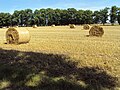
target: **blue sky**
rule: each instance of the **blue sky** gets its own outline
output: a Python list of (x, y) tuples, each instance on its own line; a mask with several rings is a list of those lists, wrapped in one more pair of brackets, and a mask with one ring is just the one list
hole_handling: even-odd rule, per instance
[(105, 7), (110, 7), (115, 5), (119, 7), (120, 3), (120, 0), (0, 0), (0, 12), (6, 12), (13, 13), (15, 9), (16, 10), (20, 10), (29, 8), (33, 10), (43, 8), (52, 8), (56, 9), (54, 8), (64, 9), (71, 8), (82, 9), (84, 10), (89, 9), (94, 11), (95, 10), (103, 9)]

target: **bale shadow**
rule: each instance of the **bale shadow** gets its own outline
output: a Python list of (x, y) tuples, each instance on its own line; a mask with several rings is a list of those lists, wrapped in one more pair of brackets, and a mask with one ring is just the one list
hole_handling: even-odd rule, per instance
[[(32, 52), (25, 52), (13, 50), (6, 50), (0, 49), (0, 89), (3, 90), (103, 90), (104, 88), (113, 89), (116, 87), (117, 83), (117, 78), (113, 77), (109, 75), (103, 70), (97, 67), (83, 67), (81, 68), (77, 67), (77, 62), (73, 62), (70, 58), (64, 55), (53, 54), (49, 54)], [(11, 83), (7, 86), (1, 86), (1, 83), (4, 81), (8, 81)], [(82, 84), (80, 83), (83, 82)]]

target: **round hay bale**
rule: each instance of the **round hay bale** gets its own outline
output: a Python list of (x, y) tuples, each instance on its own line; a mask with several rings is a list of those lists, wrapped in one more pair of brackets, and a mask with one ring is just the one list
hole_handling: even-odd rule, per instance
[(104, 31), (102, 27), (96, 25), (92, 27), (91, 28), (89, 32), (89, 36), (93, 36), (102, 37), (102, 36), (104, 33)]
[(16, 28), (18, 29), (14, 28), (9, 28), (6, 32), (6, 38), (7, 44), (14, 44), (27, 43), (30, 41), (30, 35), (28, 30), (24, 28)]
[(69, 24), (70, 28), (73, 29), (75, 28), (75, 25), (73, 24)]
[(50, 26), (55, 27), (54, 23), (53, 25)]
[(18, 26), (15, 26), (15, 28), (18, 28)]
[(33, 25), (33, 28), (37, 28), (37, 25)]
[(6, 29), (8, 27), (3, 27), (3, 29)]
[(90, 25), (86, 24), (84, 25), (83, 26), (84, 31), (85, 30), (89, 30), (90, 29)]

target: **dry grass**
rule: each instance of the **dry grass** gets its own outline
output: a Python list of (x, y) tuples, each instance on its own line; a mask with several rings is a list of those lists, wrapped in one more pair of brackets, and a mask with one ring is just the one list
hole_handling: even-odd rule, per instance
[(106, 64), (109, 66), (112, 65), (113, 67), (114, 63), (118, 64), (119, 63), (118, 60), (120, 60), (120, 34), (119, 36), (120, 30), (120, 26), (104, 26), (105, 34), (102, 38), (94, 37), (88, 37), (84, 36), (86, 35), (90, 32), (86, 31), (81, 31), (82, 27), (77, 25), (76, 30), (68, 30), (70, 29), (66, 26), (56, 26), (55, 28), (49, 27), (40, 27), (35, 30), (32, 28), (28, 27), (27, 29), (29, 29), (31, 35), (31, 39), (29, 44), (13, 45), (8, 45), (4, 44), (5, 40), (5, 36), (4, 38), (5, 32), (6, 30), (4, 29), (0, 30), (0, 47), (3, 48), (8, 49), (12, 49), (26, 51), (44, 52), (51, 53), (66, 54), (75, 59), (76, 60), (80, 61), (82, 64), (83, 65), (98, 65), (107, 66), (103, 64), (105, 63), (105, 62), (110, 64)]
[(69, 56), (71, 59), (71, 60), (79, 62), (78, 63), (78, 67), (97, 67), (101, 68), (107, 72), (107, 74), (111, 75), (114, 77), (120, 77), (120, 26), (103, 26), (104, 30), (104, 36), (102, 37), (87, 37), (85, 36), (89, 34), (89, 31), (80, 30), (82, 29), (82, 26), (75, 26), (77, 27), (73, 30), (69, 30), (71, 29), (67, 26), (57, 26), (53, 28), (51, 26), (49, 27), (39, 27), (34, 30), (35, 29), (31, 27), (27, 27), (27, 29), (29, 29), (31, 36), (31, 38), (30, 43), (26, 44), (16, 45), (8, 45), (4, 44), (5, 40), (4, 36), (5, 32), (6, 29), (1, 29), (0, 32), (0, 47), (3, 49), (12, 50), (10, 49), (24, 51), (41, 52), (45, 53), (62, 54)]

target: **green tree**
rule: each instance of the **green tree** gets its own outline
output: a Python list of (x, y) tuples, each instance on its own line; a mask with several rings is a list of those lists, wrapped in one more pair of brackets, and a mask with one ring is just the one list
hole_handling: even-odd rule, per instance
[(25, 9), (24, 11), (24, 15), (23, 19), (24, 23), (25, 26), (29, 26), (32, 20), (32, 18), (31, 18), (33, 14), (31, 9)]
[(12, 26), (17, 25), (19, 25), (20, 21), (20, 16), (19, 18), (20, 14), (20, 11), (17, 10), (16, 9), (12, 15)]
[(11, 24), (11, 14), (9, 13), (0, 13), (0, 26), (10, 26)]
[(83, 16), (84, 14), (84, 10), (78, 10), (76, 14), (76, 24), (84, 24)]
[[(33, 14), (33, 11), (31, 9), (19, 10), (20, 11), (16, 10), (15, 10), (13, 14), (11, 15), (8, 13), (0, 13), (0, 25), (3, 26), (11, 25), (13, 26), (17, 25), (22, 26), (31, 26), (35, 24), (39, 25), (37, 26), (53, 25), (51, 24), (60, 25), (67, 25), (71, 23), (76, 24), (88, 24), (97, 23), (101, 23), (105, 24), (108, 18), (108, 10), (110, 9), (106, 8), (105, 8), (99, 11), (94, 11), (94, 13), (90, 10), (76, 10), (75, 8), (61, 9), (55, 9), (49, 8), (45, 9), (43, 8), (41, 9), (36, 9)], [(111, 7), (110, 17), (110, 21), (113, 25), (115, 21), (118, 20), (119, 24), (120, 22), (120, 11), (119, 9), (118, 11), (116, 6), (112, 6), (114, 7)]]
[(90, 10), (85, 10), (82, 17), (83, 21), (83, 24), (89, 24), (93, 23), (93, 12)]
[(42, 26), (44, 26), (46, 23), (45, 19), (46, 21), (46, 9), (42, 9), (38, 10), (37, 9), (34, 11), (34, 15), (35, 21), (34, 19), (35, 23), (36, 24)]
[(112, 6), (111, 8), (110, 15), (110, 21), (113, 26), (117, 18), (117, 7), (116, 6)]
[(107, 8), (105, 8), (101, 10), (100, 11), (100, 20), (103, 25), (105, 24), (108, 19), (108, 15), (109, 17), (108, 12), (109, 8), (105, 7)]
[(62, 25), (68, 25), (69, 23), (68, 14), (67, 10), (63, 9), (65, 10), (61, 10), (60, 14), (61, 18), (60, 23)]
[(56, 25), (60, 25), (61, 15), (60, 16), (61, 10), (59, 9), (55, 9), (54, 12), (55, 12), (54, 17), (54, 24)]
[(68, 16), (67, 14), (68, 18), (67, 16), (69, 24), (72, 23), (70, 24), (75, 24), (76, 20), (76, 16), (77, 10), (74, 8), (68, 8), (67, 11)]
[(120, 8), (118, 8), (117, 17), (117, 19), (120, 26)]
[(97, 24), (100, 23), (100, 11), (94, 11), (93, 16), (93, 23)]

